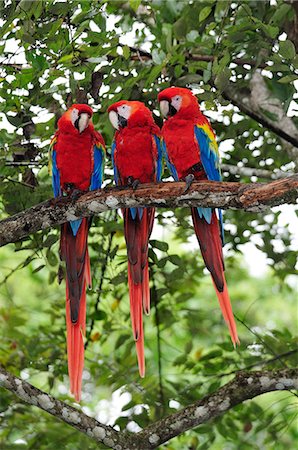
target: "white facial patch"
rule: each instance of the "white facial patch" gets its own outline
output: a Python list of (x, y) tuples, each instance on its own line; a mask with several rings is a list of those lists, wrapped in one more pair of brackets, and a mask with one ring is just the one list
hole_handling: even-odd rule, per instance
[(78, 109), (74, 108), (71, 113), (71, 120), (73, 125), (75, 126), (75, 123), (79, 116), (79, 112)]
[(117, 111), (119, 115), (127, 120), (129, 119), (131, 112), (131, 107), (125, 104), (120, 106), (117, 109)]
[(161, 100), (160, 103), (160, 109), (161, 113), (164, 117), (168, 117), (167, 116), (169, 112), (169, 102), (166, 100)]
[(113, 127), (118, 130), (119, 128), (118, 120), (118, 116), (116, 112), (114, 111), (110, 111), (109, 114), (109, 119)]
[(181, 106), (182, 101), (182, 97), (178, 95), (174, 97), (172, 97), (171, 102), (172, 106), (177, 110), (175, 111), (179, 111), (179, 110)]

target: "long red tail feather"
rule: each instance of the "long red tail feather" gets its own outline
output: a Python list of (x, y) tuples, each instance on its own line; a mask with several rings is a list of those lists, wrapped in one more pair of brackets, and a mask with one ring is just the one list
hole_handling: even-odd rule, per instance
[(68, 367), (70, 382), (70, 391), (75, 397), (76, 401), (80, 401), (81, 395), (82, 375), (84, 363), (84, 340), (86, 325), (86, 285), (91, 286), (90, 262), (88, 252), (87, 244), (89, 225), (88, 219), (83, 219), (76, 236), (73, 235), (70, 225), (67, 223), (62, 225), (60, 247), (61, 257), (66, 263), (66, 309), (67, 343)]
[(210, 225), (207, 223), (204, 217), (200, 218), (196, 208), (191, 208), (191, 209), (195, 232), (199, 243), (204, 261), (211, 274), (216, 293), (224, 319), (228, 326), (230, 334), (234, 347), (240, 343), (237, 333), (236, 325), (233, 314), (227, 286), (224, 273), (224, 265), (222, 247), (218, 220), (215, 211), (212, 212), (212, 217)]
[(140, 376), (144, 378), (145, 374), (144, 339), (143, 322), (143, 309), (146, 314), (150, 314), (150, 295), (149, 280), (148, 257), (148, 243), (150, 235), (152, 231), (155, 211), (154, 208), (144, 208), (141, 219), (138, 211), (134, 220), (129, 209), (123, 210), (125, 239), (126, 239), (128, 259), (128, 278), (130, 302), (130, 311), (134, 338), (136, 342), (136, 349)]

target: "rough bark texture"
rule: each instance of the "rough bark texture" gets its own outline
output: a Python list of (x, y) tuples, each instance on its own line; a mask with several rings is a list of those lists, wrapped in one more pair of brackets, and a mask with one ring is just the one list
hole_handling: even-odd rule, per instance
[[(287, 115), (283, 108), (281, 101), (277, 98), (272, 96), (272, 94), (267, 87), (264, 77), (259, 72), (255, 72), (252, 77), (250, 83), (251, 92), (250, 103), (250, 107), (261, 114), (268, 112), (272, 115), (276, 117), (275, 121), (267, 119), (272, 126), (278, 123), (279, 128), (280, 128), (298, 142), (298, 130), (293, 120), (289, 117)], [(298, 150), (297, 146), (293, 146), (288, 141), (288, 139), (282, 139), (282, 144), (290, 159), (292, 159), (295, 163), (297, 167), (298, 164)], [(294, 141), (291, 142), (295, 145)]]
[[(279, 99), (275, 98), (268, 89), (263, 76), (257, 71), (255, 71), (250, 82), (250, 89), (239, 91), (230, 85), (225, 90), (222, 94), (224, 98), (230, 101), (233, 105), (238, 107), (241, 111), (258, 122), (262, 125), (276, 134), (281, 138), (282, 144), (291, 161), (298, 165), (298, 130), (292, 119), (287, 116)], [(275, 118), (275, 120), (269, 119), (268, 113)]]
[(49, 413), (89, 436), (93, 440), (116, 450), (145, 450), (154, 449), (176, 436), (201, 424), (208, 422), (224, 413), (235, 406), (247, 400), (268, 392), (282, 390), (298, 389), (298, 369), (285, 369), (272, 371), (238, 372), (235, 378), (213, 393), (175, 413), (156, 422), (140, 432), (134, 434), (126, 432), (117, 431), (99, 422), (80, 411), (36, 388), (27, 382), (16, 377), (0, 366), (0, 386), (14, 393), (24, 402), (37, 407)]
[(127, 207), (150, 206), (169, 208), (196, 206), (245, 209), (244, 210), (257, 212), (264, 211), (268, 208), (286, 203), (294, 203), (298, 196), (298, 174), (289, 177), (277, 180), (267, 184), (257, 183), (250, 183), (246, 184), (240, 183), (214, 182), (194, 182), (188, 192), (184, 192), (185, 182), (173, 182), (141, 185), (135, 192), (130, 188), (112, 188), (89, 192), (82, 195), (76, 200), (63, 198), (49, 200), (0, 222), (0, 246), (17, 241), (32, 233), (69, 221), (88, 216), (95, 215), (108, 210)]

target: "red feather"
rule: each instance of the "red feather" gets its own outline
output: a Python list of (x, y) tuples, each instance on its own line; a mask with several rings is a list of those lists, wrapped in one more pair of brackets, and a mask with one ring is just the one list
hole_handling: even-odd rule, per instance
[[(189, 174), (193, 174), (197, 180), (208, 180), (207, 176), (201, 164), (200, 150), (194, 134), (194, 126), (199, 123), (202, 124), (207, 123), (211, 129), (213, 131), (207, 119), (201, 112), (196, 97), (192, 94), (190, 90), (183, 88), (168, 88), (161, 92), (158, 96), (159, 101), (165, 100), (170, 103), (173, 97), (179, 95), (182, 99), (179, 111), (167, 120), (165, 122), (162, 129), (162, 135), (165, 141), (170, 162), (175, 166), (179, 179), (183, 179)], [(215, 212), (213, 209), (211, 222), (209, 225), (203, 216), (201, 219), (196, 208), (191, 208), (195, 232), (199, 243), (204, 261), (211, 274), (216, 292), (224, 318), (228, 325), (232, 341), (235, 346), (239, 341), (224, 273), (224, 267), (221, 238), (218, 220)], [(199, 165), (197, 169), (193, 166)]]
[(211, 222), (209, 225), (204, 218), (200, 218), (196, 208), (191, 208), (193, 222), (195, 231), (200, 247), (203, 258), (206, 265), (211, 274), (213, 282), (223, 316), (229, 328), (232, 341), (234, 346), (240, 343), (238, 337), (230, 300), (226, 283), (224, 272), (224, 265), (221, 239), (218, 220), (215, 211), (212, 212), (212, 217)]
[[(65, 261), (66, 267), (66, 315), (68, 368), (70, 380), (70, 390), (74, 394), (76, 401), (80, 401), (81, 393), (82, 375), (84, 363), (84, 340), (86, 325), (86, 284), (91, 287), (91, 278), (90, 263), (87, 244), (90, 219), (84, 218), (81, 223), (76, 235), (74, 236), (70, 223), (63, 224), (61, 228), (60, 249), (61, 259)], [(86, 129), (81, 133), (75, 128), (71, 120), (71, 112), (73, 108), (92, 116), (92, 109), (87, 105), (73, 105), (61, 118), (58, 123), (57, 140), (54, 146), (57, 155), (56, 159), (60, 177), (60, 187), (62, 192), (68, 194), (73, 190), (87, 191), (90, 187), (94, 161), (93, 156), (94, 146), (98, 141), (104, 145), (102, 136), (94, 128), (90, 121)], [(71, 191), (66, 187), (71, 185)]]
[[(153, 227), (155, 208), (138, 208), (134, 219), (130, 208), (122, 211), (124, 219), (124, 232), (127, 246), (128, 264), (128, 278), (130, 302), (130, 310), (133, 333), (135, 339), (140, 377), (144, 377), (145, 371), (143, 316), (143, 310), (148, 315), (150, 311), (150, 298), (148, 256), (148, 243)], [(126, 127), (117, 131), (115, 136), (116, 148), (114, 156), (114, 163), (117, 169), (120, 185), (127, 185), (129, 177), (136, 179), (143, 183), (156, 181), (156, 172), (157, 150), (152, 134), (159, 136), (160, 130), (155, 124), (149, 110), (141, 102), (126, 102), (122, 101), (110, 106), (109, 111), (115, 110), (124, 103), (130, 104), (132, 112)]]

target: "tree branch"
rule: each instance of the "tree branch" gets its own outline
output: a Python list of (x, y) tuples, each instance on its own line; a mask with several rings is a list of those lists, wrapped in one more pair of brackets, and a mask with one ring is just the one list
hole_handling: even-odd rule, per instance
[[(289, 117), (287, 115), (280, 100), (276, 97), (272, 96), (272, 94), (269, 90), (263, 77), (259, 72), (255, 72), (250, 81), (251, 94), (250, 99), (250, 107), (264, 116), (264, 112), (270, 113), (276, 119), (274, 120), (267, 119), (272, 126), (278, 123), (279, 128), (286, 132), (288, 136), (292, 136), (296, 143), (298, 142), (298, 130), (293, 120)], [(296, 146), (294, 148), (287, 139), (282, 139), (283, 146), (289, 157), (298, 165), (298, 151), (297, 144), (291, 143)]]
[(287, 129), (283, 129), (278, 121), (271, 120), (261, 113), (261, 111), (254, 106), (251, 100), (251, 96), (246, 96), (240, 92), (238, 92), (231, 86), (227, 88), (222, 92), (223, 98), (231, 102), (234, 106), (238, 107), (240, 111), (255, 120), (266, 128), (278, 135), (281, 138), (291, 144), (292, 151), (291, 155), (295, 155), (295, 161), (298, 154), (298, 136), (290, 134)]
[(43, 410), (56, 417), (97, 441), (104, 444), (110, 448), (117, 449), (116, 445), (119, 445), (118, 449), (123, 449), (127, 448), (124, 433), (119, 433), (111, 427), (107, 426), (88, 416), (71, 406), (51, 396), (35, 387), (23, 380), (6, 371), (3, 367), (0, 366), (0, 386), (12, 392), (16, 395), (23, 401), (28, 404), (33, 405)]
[[(268, 67), (268, 64), (264, 63), (260, 63), (252, 59), (246, 58), (235, 58), (231, 60), (231, 63), (233, 63), (240, 66), (250, 65), (252, 67), (256, 67), (264, 69), (264, 68)], [(193, 53), (191, 54), (189, 53), (186, 58), (187, 59), (194, 61), (213, 62), (216, 58), (215, 56), (211, 55), (205, 55)]]
[(186, 431), (216, 418), (235, 406), (264, 393), (280, 390), (298, 389), (298, 369), (284, 369), (273, 371), (238, 372), (235, 378), (213, 393), (175, 413), (154, 423), (140, 432), (134, 434), (126, 432), (120, 432), (99, 422), (80, 411), (38, 389), (27, 382), (16, 377), (0, 366), (0, 386), (12, 392), (27, 404), (35, 406), (45, 411), (87, 435), (95, 441), (115, 450), (144, 450), (155, 449), (162, 444)]
[(220, 416), (230, 409), (237, 405), (264, 393), (279, 390), (298, 389), (298, 369), (283, 369), (276, 371), (238, 372), (234, 379), (213, 393), (205, 397), (201, 400), (155, 423), (136, 435), (145, 443), (147, 441), (149, 445), (139, 448), (154, 449), (176, 436), (186, 431)]
[(273, 206), (289, 203), (294, 203), (298, 196), (298, 174), (268, 183), (233, 183), (208, 181), (204, 182), (194, 182), (188, 192), (184, 192), (185, 182), (171, 182), (141, 185), (135, 192), (130, 188), (111, 188), (88, 192), (82, 195), (76, 200), (65, 198), (52, 199), (31, 208), (4, 220), (0, 221), (0, 246), (17, 241), (32, 233), (66, 222), (93, 215), (109, 210), (128, 207), (145, 207), (150, 206), (168, 208), (195, 206), (243, 209), (247, 211), (262, 212)]

